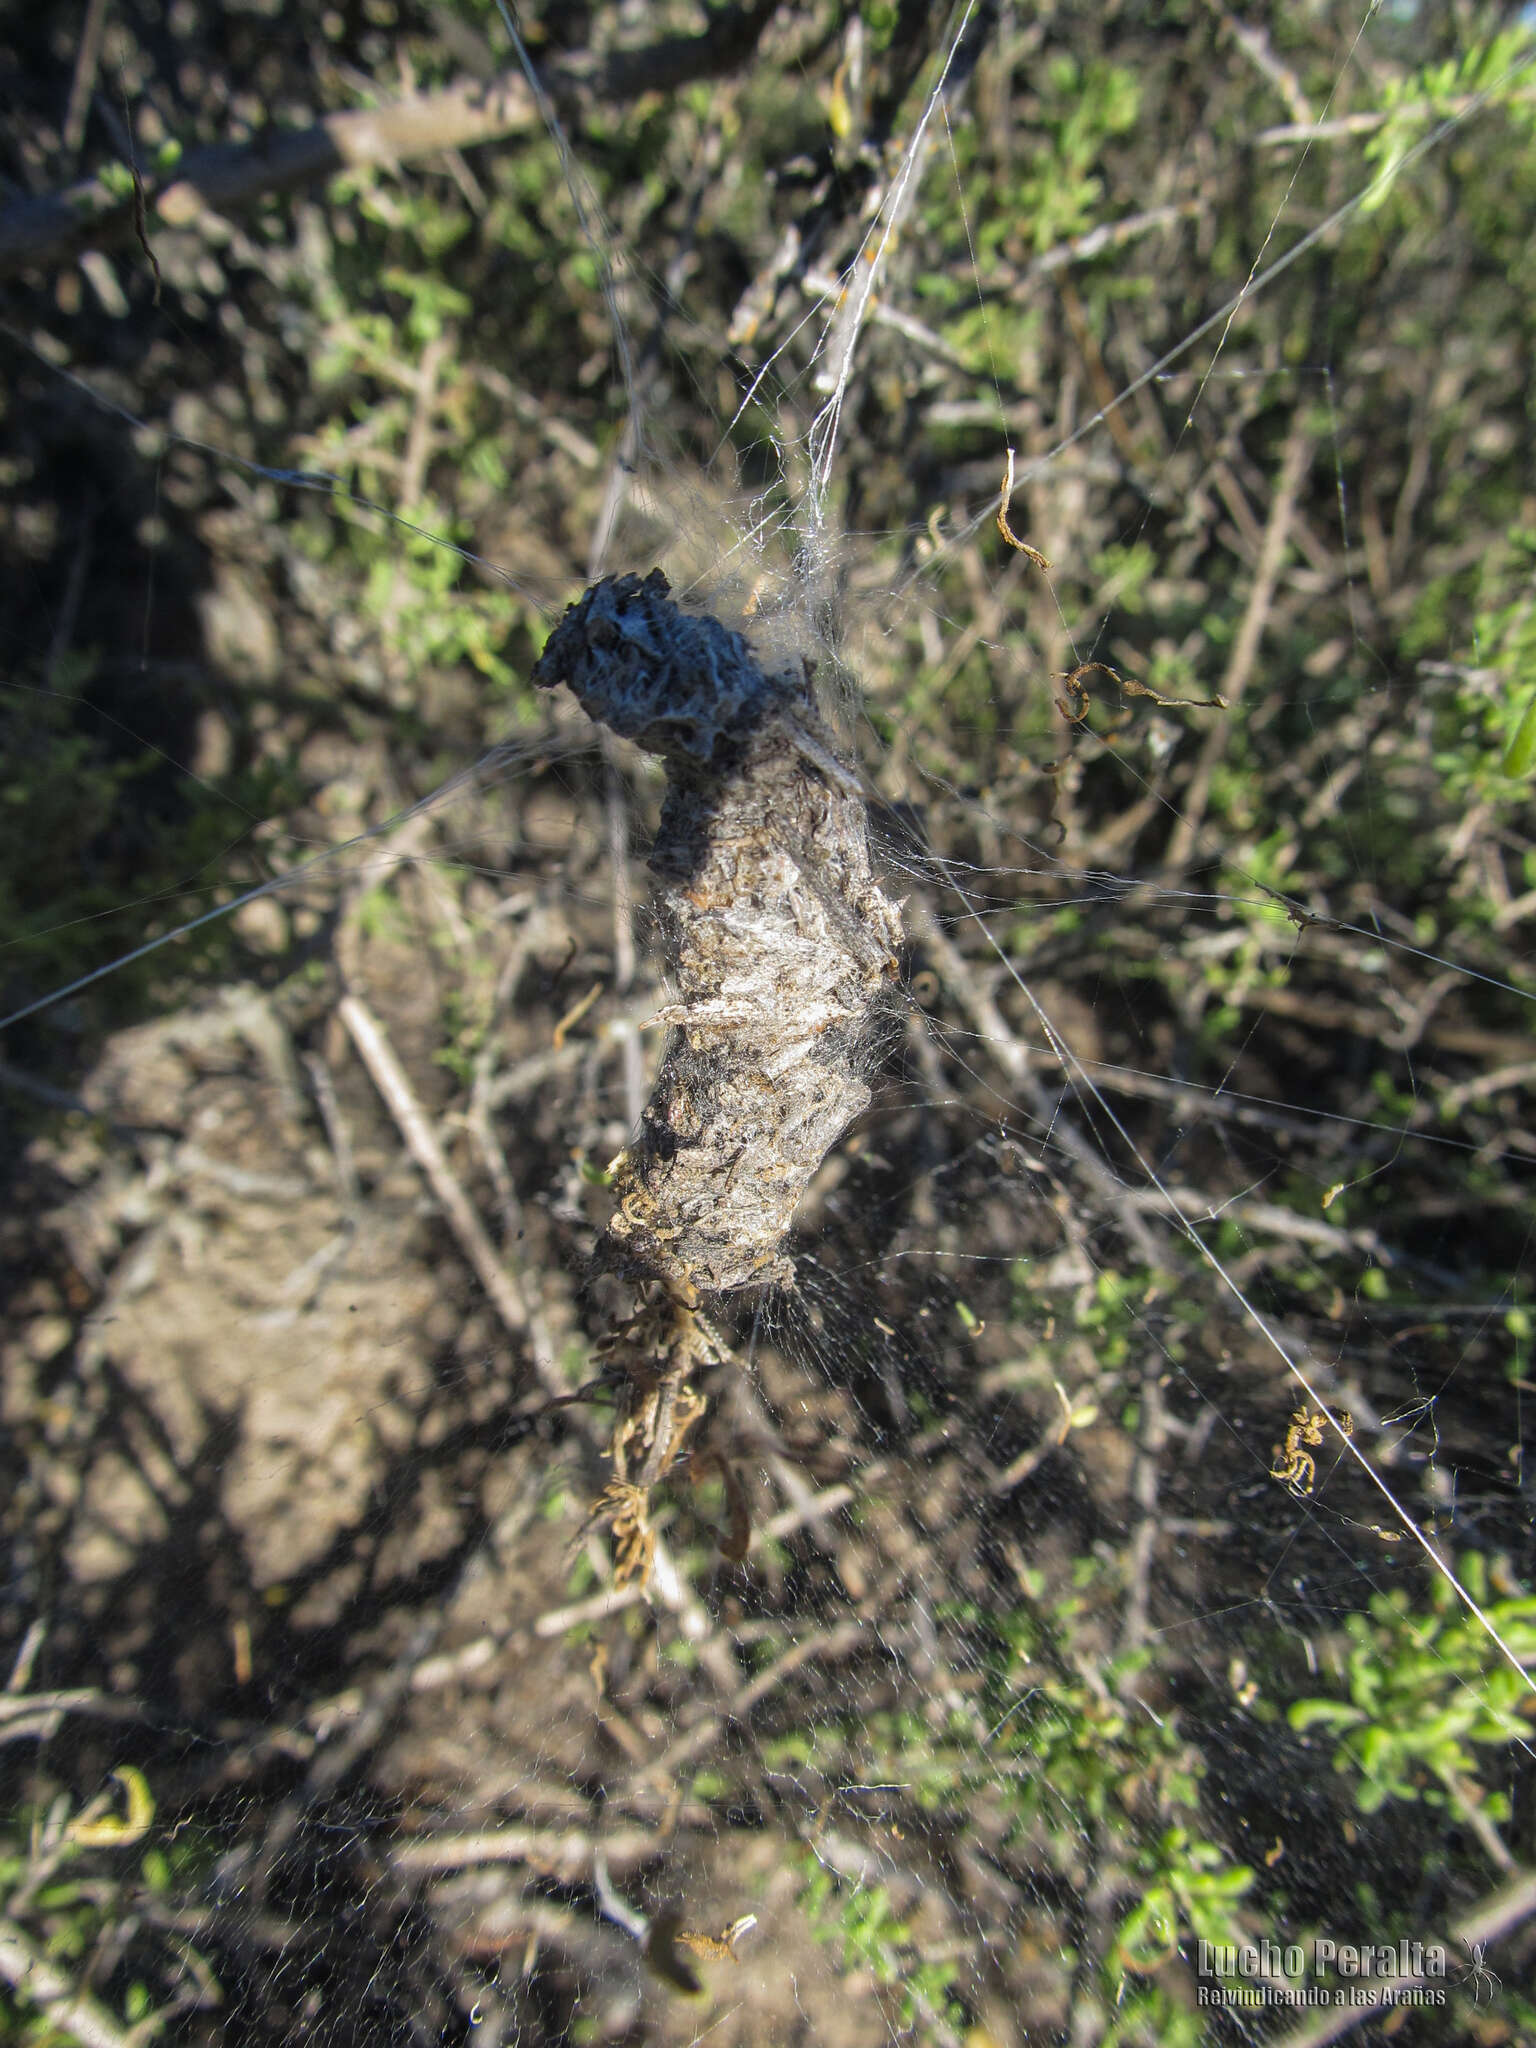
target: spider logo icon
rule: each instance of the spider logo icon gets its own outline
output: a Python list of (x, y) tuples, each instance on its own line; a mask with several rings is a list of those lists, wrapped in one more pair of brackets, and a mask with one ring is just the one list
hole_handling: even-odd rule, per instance
[(1476, 2004), (1481, 2005), (1485, 1997), (1491, 2001), (1501, 1986), (1501, 1979), (1486, 1963), (1484, 1957), (1484, 1943), (1479, 1942), (1468, 1945), (1470, 1960), (1467, 1966), (1466, 1985), (1471, 1991)]

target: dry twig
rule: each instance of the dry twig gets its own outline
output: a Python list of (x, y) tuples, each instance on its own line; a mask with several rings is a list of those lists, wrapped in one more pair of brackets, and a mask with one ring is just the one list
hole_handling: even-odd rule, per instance
[[(1426, 1981), (1421, 1972), (1373, 1980), (1360, 1980), (1352, 1990), (1351, 2003), (1321, 2008), (1311, 2020), (1283, 2038), (1279, 2048), (1324, 2048), (1327, 2043), (1339, 2039), (1411, 1987)], [(1523, 1871), (1454, 1923), (1450, 1930), (1452, 1939), (1470, 1955), (1480, 1955), (1482, 1950), (1536, 1914), (1536, 1872)]]
[(144, 2039), (136, 2028), (133, 2034), (119, 2025), (104, 2005), (87, 1993), (77, 1989), (33, 1942), (24, 1929), (7, 1919), (0, 1919), (0, 1975), (28, 2002), (38, 2008), (57, 2032), (72, 2037), (86, 2048), (133, 2048), (134, 2039)]
[(436, 1834), (397, 1843), (390, 1853), (391, 1866), (398, 1874), (414, 1876), (430, 1875), (486, 1864), (527, 1863), (566, 1884), (591, 1879), (599, 1845), (611, 1868), (633, 1869), (657, 1858), (665, 1849), (664, 1838), (645, 1829), (625, 1829), (606, 1832), (601, 1839), (585, 1828), (557, 1832), (522, 1825), (462, 1834)]
[[(1283, 565), (1292, 520), (1311, 453), (1311, 442), (1302, 412), (1297, 411), (1288, 434), (1258, 562), (1247, 604), (1218, 693), (1235, 717), (1247, 690)], [(1188, 865), (1197, 845), (1214, 775), (1225, 753), (1233, 729), (1230, 715), (1214, 724), (1208, 734), (1189, 782), (1181, 795), (1178, 816), (1170, 836), (1165, 865), (1168, 873), (1178, 873)]]
[[(463, 79), (439, 91), (374, 108), (321, 115), (310, 128), (269, 131), (248, 145), (214, 145), (186, 154), (169, 179), (128, 199), (95, 178), (39, 198), (22, 200), (0, 212), (0, 279), (80, 250), (134, 238), (136, 213), (151, 212), (163, 226), (186, 227), (207, 211), (221, 212), (346, 170), (401, 163), (540, 128), (543, 121), (530, 86), (518, 73), (490, 81)], [(701, 35), (666, 37), (642, 49), (618, 52), (599, 62), (574, 54), (547, 67), (543, 88), (561, 110), (624, 101), (734, 70), (748, 57), (774, 10), (773, 0), (756, 0), (754, 5), (719, 10)]]
[[(338, 1006), (338, 1014), (391, 1113), (412, 1156), (433, 1189), (456, 1240), (509, 1333), (521, 1342), (535, 1339), (535, 1316), (523, 1285), (499, 1259), (478, 1214), (453, 1171), (379, 1021), (358, 996), (348, 994)], [(559, 1372), (546, 1336), (531, 1343), (536, 1370), (551, 1395), (563, 1396), (570, 1391)]]

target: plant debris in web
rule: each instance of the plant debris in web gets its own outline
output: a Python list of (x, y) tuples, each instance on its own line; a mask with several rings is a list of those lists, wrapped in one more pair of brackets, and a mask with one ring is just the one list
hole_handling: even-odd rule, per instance
[(799, 1202), (828, 1152), (870, 1099), (864, 1071), (902, 943), (899, 911), (872, 873), (865, 801), (817, 709), (809, 659), (761, 660), (745, 636), (709, 615), (679, 608), (660, 570), (602, 579), (565, 613), (533, 674), (543, 688), (567, 683), (591, 718), (663, 759), (669, 780), (649, 867), (657, 878), (660, 949), (676, 998), (659, 1016), (673, 1032), (638, 1132), (615, 1166), (615, 1204), (598, 1263), (654, 1290), (657, 1308), (629, 1325), (636, 1341), (617, 1345), (630, 1399), (613, 1439), (617, 1478), (601, 1510), (614, 1525), (624, 1576), (645, 1575), (650, 1559), (645, 1504), (650, 1485), (664, 1476), (699, 1408), (687, 1375), (700, 1350), (693, 1323), (704, 1298), (794, 1279), (783, 1245)]

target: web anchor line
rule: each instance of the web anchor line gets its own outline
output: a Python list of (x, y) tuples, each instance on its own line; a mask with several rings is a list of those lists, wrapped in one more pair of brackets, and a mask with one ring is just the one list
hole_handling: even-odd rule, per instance
[(899, 963), (901, 916), (873, 874), (863, 793), (815, 705), (812, 661), (791, 647), (762, 652), (711, 615), (678, 607), (660, 570), (600, 580), (566, 613), (532, 674), (540, 687), (568, 684), (590, 718), (663, 760), (668, 785), (649, 865), (656, 881), (662, 960), (676, 997), (657, 1017), (672, 1033), (638, 1129), (611, 1169), (615, 1208), (597, 1249), (597, 1265), (637, 1284), (643, 1305), (605, 1346), (625, 1390), (610, 1450), (616, 1474), (595, 1512), (613, 1528), (618, 1582), (644, 1581), (650, 1570), (649, 1492), (672, 1468), (705, 1406), (690, 1382), (697, 1368), (723, 1355), (702, 1311), (710, 1299), (794, 1281), (794, 1266), (782, 1249), (797, 1206), (830, 1149), (871, 1098), (864, 1075)]

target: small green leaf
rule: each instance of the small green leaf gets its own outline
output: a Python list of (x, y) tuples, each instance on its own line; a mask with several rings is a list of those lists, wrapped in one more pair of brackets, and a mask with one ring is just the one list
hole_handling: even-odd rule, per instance
[(1536, 765), (1536, 689), (1533, 689), (1518, 724), (1501, 760), (1501, 771), (1506, 777), (1515, 778), (1527, 776)]

